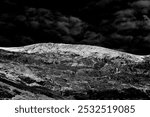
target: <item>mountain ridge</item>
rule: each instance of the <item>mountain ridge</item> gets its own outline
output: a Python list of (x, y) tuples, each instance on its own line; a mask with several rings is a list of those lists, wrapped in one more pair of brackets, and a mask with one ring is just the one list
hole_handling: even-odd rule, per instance
[(139, 56), (100, 47), (83, 45), (60, 44), (48, 43), (41, 43), (22, 47), (10, 48), (0, 48), (0, 99), (11, 99), (15, 100), (22, 99), (28, 100), (29, 99), (49, 99), (47, 100), (56, 99), (85, 99), (83, 100), (92, 99), (150, 99), (150, 69), (149, 71), (150, 63), (150, 56)]
[(103, 55), (107, 54), (111, 57), (127, 55), (129, 56), (133, 56), (134, 60), (141, 61), (144, 59), (142, 58), (149, 56), (147, 55), (143, 56), (139, 55), (136, 55), (125, 52), (123, 52), (111, 49), (103, 47), (87, 45), (73, 44), (75, 45), (71, 44), (67, 44), (59, 43), (60, 44), (52, 43), (40, 43), (38, 44), (34, 44), (26, 46), (18, 47), (0, 47), (0, 49), (8, 50), (9, 51), (17, 52), (34, 53), (46, 53), (50, 52), (54, 51), (52, 52), (57, 52), (61, 51), (61, 52), (65, 51), (67, 52), (71, 52), (87, 57), (85, 56), (90, 56), (90, 54), (91, 54), (95, 55), (94, 54), (98, 57), (102, 57)]

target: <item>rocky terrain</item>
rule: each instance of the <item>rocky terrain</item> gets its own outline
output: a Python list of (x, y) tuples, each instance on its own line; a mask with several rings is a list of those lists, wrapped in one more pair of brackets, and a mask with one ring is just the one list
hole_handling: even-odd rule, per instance
[(63, 100), (67, 100), (73, 99), (77, 100), (81, 99), (86, 100), (101, 100), (108, 99), (112, 100), (121, 99), (138, 99), (142, 100), (146, 99), (150, 99), (150, 56), (142, 56), (130, 54), (109, 49), (101, 47), (84, 45), (59, 44), (49, 43), (41, 43), (20, 47), (15, 47), (7, 48), (1, 47), (0, 50), (0, 99), (5, 100), (34, 99)]
[(150, 0), (83, 0), (79, 1), (75, 0), (6, 0), (0, 0), (0, 99), (16, 100), (21, 99), (52, 99), (56, 100), (65, 99), (85, 99), (93, 100), (106, 99), (150, 99)]

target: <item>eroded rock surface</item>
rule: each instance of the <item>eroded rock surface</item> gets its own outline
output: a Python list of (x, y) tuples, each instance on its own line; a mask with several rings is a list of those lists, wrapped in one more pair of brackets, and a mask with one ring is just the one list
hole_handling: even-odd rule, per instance
[(41, 44), (36, 44), (23, 47), (9, 48), (0, 48), (0, 99), (15, 99), (13, 100), (22, 99), (61, 99), (125, 99), (150, 99), (150, 56), (141, 56), (129, 54), (100, 47), (83, 45), (60, 44), (48, 43), (43, 43)]

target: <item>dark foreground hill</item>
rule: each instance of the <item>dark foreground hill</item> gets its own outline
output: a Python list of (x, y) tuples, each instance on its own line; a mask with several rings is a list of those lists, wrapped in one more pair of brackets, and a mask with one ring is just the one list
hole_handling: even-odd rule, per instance
[(29, 99), (78, 99), (88, 100), (93, 99), (95, 100), (100, 99), (110, 99), (114, 100), (119, 99), (150, 99), (150, 56), (139, 56), (125, 53), (104, 48), (101, 47), (82, 45), (60, 44), (46, 43), (41, 44), (37, 44), (18, 48), (0, 48), (0, 99), (11, 99), (15, 100), (22, 99), (28, 100)]

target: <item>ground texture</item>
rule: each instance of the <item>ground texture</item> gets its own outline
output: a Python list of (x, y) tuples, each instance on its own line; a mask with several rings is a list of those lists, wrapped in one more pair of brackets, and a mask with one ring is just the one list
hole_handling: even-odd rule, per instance
[(0, 48), (0, 99), (10, 99), (14, 100), (23, 99), (27, 100), (30, 99), (47, 99), (49, 100), (54, 99), (58, 100), (63, 99), (81, 99), (86, 100), (95, 99), (93, 100), (106, 99), (150, 99), (150, 56), (140, 56), (129, 54), (100, 47), (84, 45), (59, 44), (49, 43), (41, 43), (22, 47), (12, 48)]

